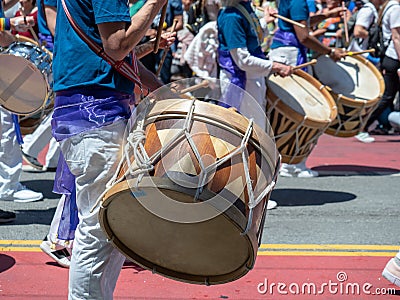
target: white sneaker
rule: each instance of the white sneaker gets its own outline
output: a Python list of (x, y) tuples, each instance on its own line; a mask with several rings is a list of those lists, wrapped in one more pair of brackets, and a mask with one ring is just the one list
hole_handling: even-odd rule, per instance
[(292, 177), (307, 178), (318, 177), (319, 173), (306, 167), (305, 162), (302, 162), (298, 164), (287, 164), (283, 163), (280, 170), (279, 175), (283, 177)]
[(267, 210), (275, 209), (278, 205), (276, 201), (270, 200), (268, 200), (267, 206)]
[(309, 178), (318, 177), (319, 175), (320, 174), (316, 171), (309, 169), (305, 169), (307, 170), (303, 170), (297, 174), (297, 177), (302, 178)]
[(27, 188), (21, 184), (18, 190), (11, 195), (9, 200), (13, 200), (15, 202), (25, 203), (39, 201), (43, 199), (43, 195), (42, 193), (33, 191)]
[(70, 249), (54, 244), (47, 240), (43, 240), (41, 244), (40, 245), (40, 249), (55, 261), (61, 266), (67, 268), (71, 267), (70, 266), (70, 258), (71, 256)]
[(371, 143), (375, 141), (375, 138), (371, 137), (368, 132), (362, 132), (358, 133), (355, 137), (358, 141), (365, 143)]

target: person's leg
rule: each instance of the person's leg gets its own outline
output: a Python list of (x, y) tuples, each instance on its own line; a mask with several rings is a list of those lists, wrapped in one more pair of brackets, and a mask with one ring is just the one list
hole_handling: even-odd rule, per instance
[[(23, 154), (30, 157), (37, 159), (40, 152), (45, 148), (52, 138), (51, 123), (52, 113), (43, 119), (41, 123), (32, 134), (25, 135), (24, 140), (22, 147)], [(55, 152), (54, 148), (52, 151)]]
[(381, 100), (380, 100), (377, 108), (373, 112), (367, 122), (365, 128), (366, 131), (370, 125), (375, 121), (386, 108), (391, 106), (397, 93), (399, 89), (399, 75), (396, 73), (400, 66), (400, 62), (385, 56), (382, 62), (382, 72), (385, 85), (385, 90)]
[(20, 176), (22, 169), (22, 153), (16, 135), (13, 121), (12, 114), (0, 107), (0, 125), (1, 129), (0, 146), (0, 199), (5, 200), (13, 200), (16, 202), (29, 202), (38, 201), (43, 198), (43, 194), (39, 192), (35, 192), (28, 189), (20, 183)]
[(22, 157), (19, 144), (16, 137), (14, 124), (11, 113), (0, 107), (0, 124), (1, 128), (0, 149), (0, 199), (9, 197), (13, 195), (13, 193), (19, 189), (20, 176), (22, 168)]
[(400, 287), (400, 251), (399, 251), (394, 258), (390, 259), (388, 263), (386, 265), (382, 273), (382, 276), (395, 285)]
[(46, 170), (51, 169), (55, 169), (57, 166), (60, 154), (60, 150), (59, 143), (53, 138), (52, 137), (49, 143), (49, 147), (48, 150), (46, 154), (45, 161), (45, 165), (44, 167)]
[(49, 231), (46, 237), (42, 242), (40, 246), (41, 250), (58, 263), (60, 266), (68, 268), (70, 265), (71, 248), (72, 248), (73, 241), (66, 241), (58, 239), (58, 232), (64, 206), (66, 197), (66, 195), (62, 195), (59, 201), (54, 215), (51, 223)]
[(76, 230), (70, 268), (69, 293), (69, 299), (112, 299), (113, 293), (119, 273), (125, 260), (125, 256), (115, 249), (107, 239), (100, 226), (98, 217), (99, 205), (91, 211), (97, 200), (104, 190), (107, 183), (115, 173), (121, 154), (121, 146), (125, 128), (125, 122), (119, 121), (100, 129), (88, 131), (72, 137), (61, 143), (61, 149), (70, 170), (76, 176), (76, 198), (79, 216), (79, 223)]

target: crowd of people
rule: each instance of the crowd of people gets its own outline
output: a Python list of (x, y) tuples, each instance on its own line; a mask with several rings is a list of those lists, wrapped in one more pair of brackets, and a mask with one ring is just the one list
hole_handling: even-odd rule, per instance
[[(41, 171), (54, 171), (57, 165), (54, 190), (61, 195), (49, 232), (41, 244), (42, 250), (64, 267), (70, 267), (69, 299), (111, 299), (125, 257), (112, 246), (99, 226), (97, 201), (117, 168), (125, 128), (140, 94), (153, 91), (177, 79), (193, 77), (215, 77), (243, 88), (266, 110), (266, 79), (271, 73), (283, 77), (292, 75), (295, 67), (318, 55), (326, 55), (336, 62), (344, 58), (347, 52), (376, 48), (372, 43), (372, 28), (381, 28), (384, 44), (379, 56), (369, 53), (362, 54), (381, 71), (385, 85), (384, 95), (365, 126), (356, 137), (359, 141), (369, 143), (375, 140), (369, 134), (383, 129), (386, 134), (400, 129), (400, 115), (397, 96), (400, 89), (400, 5), (398, 0), (343, 1), (321, 0), (240, 1), (236, 0), (172, 0), (168, 1), (146, 0), (118, 1), (114, 2), (95, 0), (20, 0), (20, 7), (12, 18), (4, 18), (4, 11), (16, 4), (17, 0), (2, 0), (0, 8), (0, 46), (4, 49), (17, 40), (17, 35), (24, 35), (53, 53), (53, 76), (54, 108), (30, 135), (26, 135), (22, 144), (18, 135), (18, 119), (11, 113), (1, 107), (0, 201), (33, 202), (43, 199), (42, 193), (29, 190), (20, 183), (23, 159), (31, 166)], [(289, 177), (316, 177), (318, 173), (307, 168), (305, 159), (297, 164), (282, 164), (279, 175)], [(384, 268), (383, 276), (400, 287), (400, 253)], [(162, 16), (159, 12), (165, 4), (166, 12), (159, 52), (152, 52)], [(239, 109), (242, 99), (229, 99), (229, 85), (220, 89), (226, 105)], [(9, 222), (15, 219), (15, 213), (0, 210), (0, 222)], [(49, 143), (45, 165), (38, 162), (38, 155)], [(278, 204), (270, 198), (267, 209), (274, 209)], [(303, 25), (298, 26), (282, 18), (276, 18), (277, 14)], [(60, 227), (60, 222), (67, 219), (71, 222)]]

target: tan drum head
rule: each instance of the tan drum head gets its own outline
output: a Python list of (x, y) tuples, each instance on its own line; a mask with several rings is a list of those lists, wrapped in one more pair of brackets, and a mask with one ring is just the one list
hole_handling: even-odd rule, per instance
[[(194, 209), (193, 205), (202, 204), (201, 210), (209, 210), (212, 214), (218, 209), (203, 203), (193, 203), (193, 195), (183, 194), (179, 187), (166, 180), (158, 178), (154, 178), (157, 188), (152, 187), (152, 184), (140, 183), (140, 190), (134, 194), (129, 187), (133, 184), (126, 181), (116, 184), (107, 194), (99, 213), (100, 223), (111, 241), (122, 253), (145, 268), (173, 279), (190, 283), (203, 284), (219, 284), (229, 282), (244, 276), (253, 266), (257, 249), (253, 249), (250, 235), (241, 234), (245, 228), (246, 220), (235, 206), (211, 219), (202, 222), (190, 223), (184, 223), (169, 221), (154, 214), (148, 209), (141, 205), (140, 201), (153, 202), (158, 205), (157, 201), (161, 192), (172, 199), (179, 199), (180, 204), (185, 203), (190, 205), (182, 205), (183, 209), (174, 213), (193, 215), (199, 207)], [(213, 198), (214, 194), (210, 192), (209, 196)]]
[(300, 72), (289, 77), (271, 76), (268, 79), (268, 88), (286, 105), (302, 116), (306, 117), (315, 121), (324, 123), (331, 119), (332, 112), (332, 105), (317, 87), (314, 82), (309, 80), (309, 76), (304, 75), (299, 77)]
[(345, 59), (335, 63), (335, 62), (326, 56), (320, 56), (313, 68), (315, 75), (323, 84), (331, 88), (333, 93), (342, 95), (356, 101), (366, 101), (375, 100), (382, 96), (382, 87), (381, 76), (377, 76), (376, 71), (374, 66), (363, 58), (347, 56)]
[(0, 105), (11, 112), (22, 115), (27, 115), (37, 112), (42, 106), (44, 101), (47, 97), (48, 91), (48, 85), (40, 70), (31, 62), (21, 57), (5, 54), (0, 54)]

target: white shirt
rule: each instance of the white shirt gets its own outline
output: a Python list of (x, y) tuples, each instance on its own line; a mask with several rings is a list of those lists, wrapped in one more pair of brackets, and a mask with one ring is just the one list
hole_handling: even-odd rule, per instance
[[(377, 22), (378, 18), (378, 13), (375, 7), (372, 3), (366, 3), (360, 10), (357, 15), (355, 25), (358, 25), (363, 27), (367, 30), (370, 28), (373, 23)], [(368, 47), (368, 37), (364, 39), (363, 39), (360, 45), (357, 41), (357, 39), (353, 39), (353, 43), (357, 43), (357, 45), (353, 45), (354, 48), (350, 49), (351, 50), (359, 51), (362, 50), (366, 50)], [(358, 44), (359, 48), (356, 48)]]
[[(382, 30), (384, 39), (387, 40), (391, 39), (392, 34), (391, 31), (394, 28), (400, 27), (400, 3), (396, 0), (390, 0), (385, 9), (382, 21)], [(392, 40), (391, 40), (389, 45), (385, 53), (385, 55), (393, 59), (399, 59), (395, 50), (394, 44)]]

